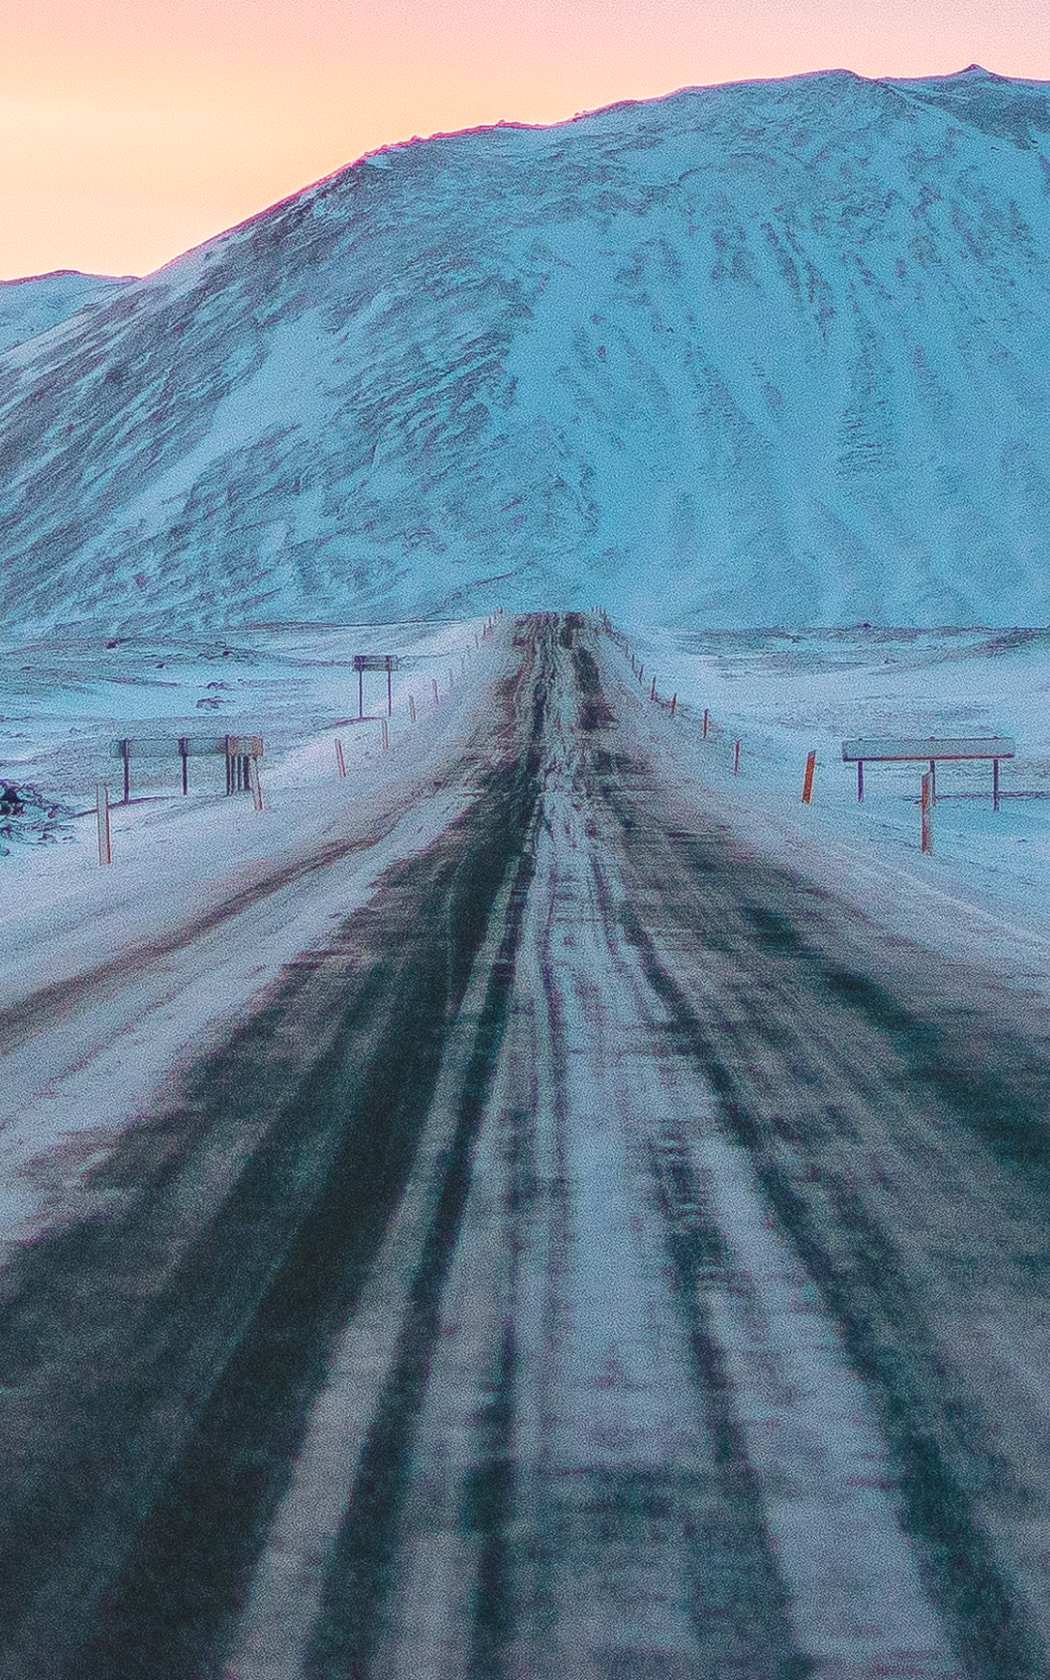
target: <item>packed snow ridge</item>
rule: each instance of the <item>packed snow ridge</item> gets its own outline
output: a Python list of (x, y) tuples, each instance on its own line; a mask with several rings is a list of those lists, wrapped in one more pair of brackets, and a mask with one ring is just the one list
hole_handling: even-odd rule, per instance
[(57, 270), (46, 274), (13, 280), (0, 281), (0, 352), (50, 329), (83, 308), (113, 295), (117, 289), (129, 283), (130, 277), (115, 277), (87, 274), (74, 270)]
[(931, 80), (866, 80), (847, 72), (683, 92), (541, 129), (509, 125), (386, 148), (0, 354), (0, 609), (7, 624), (25, 632), (76, 623), (180, 629), (251, 620), (369, 618), (602, 602), (619, 616), (724, 625), (871, 622), (1033, 624), (1050, 622), (1050, 84), (1014, 81), (975, 68)]

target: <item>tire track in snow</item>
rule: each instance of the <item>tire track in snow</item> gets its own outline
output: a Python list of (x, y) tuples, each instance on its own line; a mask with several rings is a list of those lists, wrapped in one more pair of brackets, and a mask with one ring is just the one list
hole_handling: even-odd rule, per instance
[[(292, 1082), (276, 1081), (265, 1061), (253, 1078), (241, 1046), (206, 1070), (214, 1125), (220, 1138), (237, 1110), (261, 1109), (260, 1137), (196, 1246), (171, 1268), (174, 1216), (155, 1219), (146, 1179), (135, 1198), (137, 1226), (77, 1228), (34, 1246), (5, 1279), (4, 1339), (9, 1375), (25, 1374), (15, 1399), (35, 1406), (22, 1461), (8, 1461), (0, 1541), (5, 1618), (0, 1672), (21, 1678), (27, 1672), (151, 1676), (212, 1672), (230, 1611), (257, 1553), (259, 1526), (300, 1437), (308, 1398), (323, 1378), (323, 1351), (337, 1321), (351, 1305), (410, 1167), (441, 1058), (442, 1037), (485, 932), (488, 910), (523, 834), (535, 792), (511, 731), (503, 764), (486, 776), (486, 792), (432, 852), (389, 873), (385, 906), (350, 919), (346, 946), (309, 987), (297, 976), (299, 1056), (315, 1023), (303, 997), (341, 1024)], [(418, 919), (418, 903), (453, 904), (454, 950)], [(72, 1408), (63, 1357), (66, 1340), (81, 1350)], [(34, 1369), (42, 1339), (55, 1365), (55, 1384)], [(174, 1188), (176, 1209), (202, 1188), (192, 1175)], [(388, 1120), (381, 1151), (369, 1133), (377, 1113)], [(76, 1323), (86, 1298), (91, 1302), (86, 1325)], [(159, 1177), (179, 1178), (169, 1162)], [(133, 1148), (136, 1173), (146, 1164)]]
[[(636, 869), (625, 896), (621, 919), (647, 980), (664, 1003), (679, 1052), (692, 1058), (717, 1095), (722, 1124), (753, 1161), (765, 1199), (823, 1301), (850, 1360), (872, 1399), (900, 1489), (901, 1521), (940, 1612), (948, 1620), (964, 1671), (982, 1678), (1041, 1674), (1043, 1651), (1021, 1596), (1009, 1585), (968, 1486), (970, 1459), (953, 1441), (954, 1417), (937, 1400), (944, 1374), (933, 1356), (931, 1334), (914, 1305), (907, 1307), (906, 1263), (899, 1251), (861, 1287), (864, 1270), (857, 1226), (817, 1217), (778, 1158), (773, 1138), (795, 1091), (834, 1100), (848, 1125), (855, 1089), (844, 1037), (835, 1054), (822, 1061), (811, 1050), (808, 1067), (802, 1067), (793, 1023), (804, 1008), (807, 1034), (815, 1020), (820, 1045), (821, 999), (802, 990), (783, 1003), (786, 1021), (764, 1018), (755, 1001), (729, 1015), (718, 991), (723, 974), (675, 977), (694, 938), (698, 953), (711, 948), (710, 923), (722, 923), (723, 953), (749, 970), (755, 960), (740, 924), (739, 865), (705, 862), (702, 901), (686, 884), (675, 894), (672, 849), (661, 848), (656, 824), (617, 793), (609, 800), (635, 854)], [(635, 910), (655, 872), (659, 873), (663, 918), (659, 936), (650, 935)], [(783, 884), (755, 867), (747, 872), (749, 892), (762, 885), (779, 896)], [(692, 901), (678, 925), (679, 952), (674, 952), (674, 909), (687, 898)], [(757, 921), (780, 914), (766, 909)], [(703, 927), (694, 921), (702, 903)]]

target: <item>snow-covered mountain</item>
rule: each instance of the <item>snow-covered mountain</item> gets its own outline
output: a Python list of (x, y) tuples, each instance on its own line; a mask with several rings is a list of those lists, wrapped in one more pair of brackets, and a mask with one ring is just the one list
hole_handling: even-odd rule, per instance
[(0, 352), (50, 329), (87, 305), (114, 294), (115, 289), (128, 284), (131, 277), (115, 277), (87, 274), (74, 270), (58, 270), (47, 274), (0, 282)]
[(6, 624), (26, 629), (91, 618), (111, 628), (296, 617), (341, 618), (602, 601), (620, 614), (724, 624), (871, 621), (1037, 623), (1050, 618), (1050, 87), (973, 70), (924, 81), (867, 81), (847, 72), (683, 92), (658, 101), (618, 106), (550, 129), (504, 126), (390, 148), (332, 176), (0, 358), (0, 604)]

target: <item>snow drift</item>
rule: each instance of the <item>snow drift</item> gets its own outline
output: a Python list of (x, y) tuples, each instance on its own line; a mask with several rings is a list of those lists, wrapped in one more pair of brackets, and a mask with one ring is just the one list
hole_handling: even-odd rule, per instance
[(601, 602), (620, 615), (725, 624), (1050, 622), (1050, 85), (1006, 80), (975, 68), (950, 78), (870, 82), (847, 72), (683, 92), (658, 101), (619, 106), (549, 129), (506, 126), (398, 146), (371, 155), (0, 357), (0, 603), (6, 624), (25, 631), (74, 622), (178, 628), (257, 619), (371, 617)]

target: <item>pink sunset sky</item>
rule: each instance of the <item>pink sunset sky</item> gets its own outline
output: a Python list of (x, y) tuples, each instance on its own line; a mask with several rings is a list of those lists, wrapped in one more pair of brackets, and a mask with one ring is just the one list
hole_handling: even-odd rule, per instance
[(845, 66), (866, 75), (925, 75), (957, 70), (974, 61), (1003, 74), (1050, 80), (1050, 7), (1038, 0), (733, 0), (402, 0), (370, 4), (333, 0), (15, 0), (0, 10), (0, 278), (70, 266), (109, 273), (146, 272), (211, 234), (382, 143), (506, 118), (545, 123), (627, 97), (650, 97), (688, 86)]

